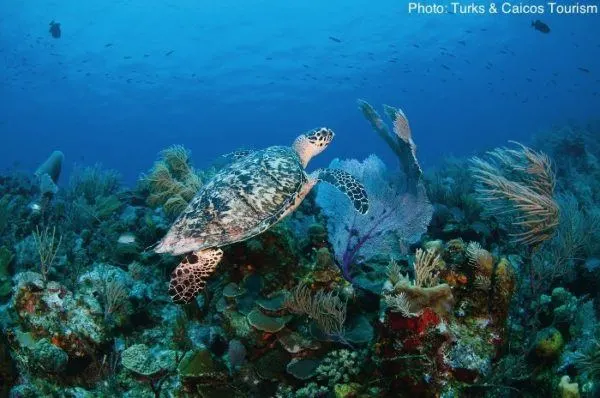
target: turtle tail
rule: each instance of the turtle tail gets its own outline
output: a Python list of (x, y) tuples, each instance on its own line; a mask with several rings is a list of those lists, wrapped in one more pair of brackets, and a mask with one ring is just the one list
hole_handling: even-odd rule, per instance
[(219, 248), (215, 249), (208, 249), (192, 253), (186, 256), (171, 274), (169, 290), (169, 294), (174, 302), (180, 304), (186, 304), (191, 302), (206, 285), (206, 280), (215, 270), (223, 255), (223, 251)]

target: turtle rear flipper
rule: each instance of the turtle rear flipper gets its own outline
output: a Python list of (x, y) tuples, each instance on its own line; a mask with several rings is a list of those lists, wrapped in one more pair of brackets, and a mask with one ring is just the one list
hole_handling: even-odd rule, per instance
[(364, 187), (355, 177), (343, 170), (337, 169), (319, 169), (312, 173), (311, 177), (315, 178), (319, 181), (327, 182), (346, 194), (351, 201), (354, 207), (359, 213), (364, 214), (368, 213), (369, 203), (367, 194)]
[(223, 255), (223, 251), (219, 248), (215, 249), (208, 249), (192, 253), (185, 257), (172, 273), (169, 288), (169, 294), (175, 303), (187, 304), (193, 300), (197, 295), (206, 285), (206, 280), (215, 270)]

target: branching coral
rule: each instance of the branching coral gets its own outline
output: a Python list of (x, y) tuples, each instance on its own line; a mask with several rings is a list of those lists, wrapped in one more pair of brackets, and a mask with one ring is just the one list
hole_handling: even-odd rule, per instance
[(438, 273), (442, 263), (441, 256), (432, 249), (427, 250), (417, 249), (413, 264), (414, 280), (403, 274), (395, 261), (391, 261), (388, 267), (388, 279), (391, 285), (384, 293), (384, 299), (392, 311), (399, 312), (404, 316), (409, 317), (419, 315), (425, 307), (429, 307), (440, 313), (446, 313), (454, 301), (449, 285), (439, 283)]
[(554, 193), (555, 179), (550, 160), (544, 153), (535, 151), (521, 144), (515, 143), (520, 147), (516, 149), (500, 148), (490, 152), (488, 161), (475, 156), (471, 161), (471, 169), (479, 185), (477, 191), (480, 201), (487, 209), (490, 214), (503, 215), (512, 217), (512, 225), (519, 228), (520, 232), (512, 233), (516, 242), (537, 246), (552, 237), (558, 225), (559, 215), (559, 208), (553, 197)]
[(411, 306), (410, 302), (407, 297), (406, 293), (400, 292), (399, 294), (393, 295), (384, 295), (385, 302), (390, 309), (395, 312), (400, 312), (403, 316), (407, 317), (411, 317), (419, 315), (411, 312)]
[(40, 267), (40, 271), (45, 280), (47, 275), (53, 264), (61, 244), (62, 240), (62, 235), (56, 236), (56, 228), (54, 227), (51, 232), (49, 228), (44, 229), (41, 233), (38, 227), (35, 232), (34, 230), (33, 236), (35, 240), (37, 250), (39, 255)]
[(121, 186), (119, 173), (114, 170), (105, 170), (98, 164), (92, 167), (75, 167), (71, 175), (65, 203), (65, 217), (70, 228), (76, 231), (80, 231), (87, 228), (91, 228), (93, 224), (99, 223), (108, 219), (118, 214), (117, 210), (123, 205), (118, 196)]
[(104, 268), (100, 281), (100, 291), (102, 298), (104, 313), (105, 322), (116, 312), (125, 305), (129, 295), (128, 290), (124, 283)]
[(532, 283), (539, 294), (548, 289), (558, 279), (568, 274), (577, 260), (582, 260), (589, 256), (594, 256), (594, 252), (587, 252), (595, 245), (600, 227), (600, 216), (593, 212), (588, 212), (584, 207), (580, 205), (576, 197), (570, 194), (560, 194), (557, 198), (561, 216), (555, 236), (544, 244), (542, 250), (536, 251), (532, 257), (530, 278)]
[(439, 271), (438, 271), (441, 261), (441, 257), (432, 249), (425, 251), (421, 249), (417, 249), (415, 256), (415, 260), (413, 264), (415, 275), (414, 286), (421, 287), (431, 287), (437, 285), (439, 281), (438, 275)]
[[(316, 370), (316, 376), (317, 380), (325, 382), (331, 387), (341, 383), (348, 383), (360, 373), (361, 367), (365, 364), (366, 354), (364, 351), (350, 351), (345, 349), (328, 352)], [(335, 395), (341, 396), (340, 393)]]
[(75, 167), (71, 175), (69, 182), (69, 190), (68, 197), (71, 201), (77, 198), (83, 198), (89, 204), (95, 204), (99, 198), (107, 197), (118, 193), (120, 186), (120, 176), (118, 172), (114, 170), (105, 170), (98, 164), (92, 167)]
[(148, 175), (143, 177), (143, 181), (147, 183), (150, 193), (147, 199), (147, 203), (153, 207), (162, 206), (167, 214), (174, 216), (179, 214), (187, 205), (197, 192), (201, 186), (201, 179), (197, 173), (191, 165), (190, 152), (182, 146), (176, 145), (168, 148), (160, 152), (160, 159), (156, 162)]
[(307, 285), (301, 283), (292, 290), (290, 296), (286, 302), (286, 306), (295, 313), (304, 313), (314, 320), (322, 331), (331, 336), (342, 337), (344, 333), (344, 326), (346, 318), (346, 302), (342, 301), (340, 297), (333, 292), (327, 292), (323, 290), (319, 290), (314, 295)]
[(386, 274), (392, 286), (395, 286), (402, 280), (406, 278), (402, 272), (402, 269), (396, 260), (392, 258), (389, 263), (387, 269)]
[(388, 265), (387, 275), (390, 282), (394, 287), (401, 285), (408, 285), (425, 288), (436, 286), (439, 282), (438, 274), (442, 263), (440, 255), (433, 249), (423, 250), (419, 248), (416, 250), (415, 257), (413, 264), (414, 279), (412, 282), (409, 277), (403, 273), (396, 261), (392, 259)]

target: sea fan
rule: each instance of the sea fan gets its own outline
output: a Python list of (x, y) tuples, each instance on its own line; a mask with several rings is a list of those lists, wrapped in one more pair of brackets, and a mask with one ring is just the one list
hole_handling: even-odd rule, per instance
[(369, 259), (379, 254), (388, 254), (399, 246), (399, 242), (410, 244), (418, 240), (427, 227), (433, 212), (433, 208), (427, 199), (424, 188), (420, 185), (416, 194), (407, 193), (400, 174), (389, 173), (384, 164), (377, 156), (371, 155), (362, 162), (355, 160), (333, 160), (329, 167), (347, 171), (363, 183), (368, 194), (370, 203), (369, 212), (364, 215), (357, 213), (348, 201), (334, 189), (324, 184), (319, 186), (316, 201), (327, 217), (327, 225), (330, 241), (333, 247), (336, 260), (345, 278), (351, 281), (350, 266)]

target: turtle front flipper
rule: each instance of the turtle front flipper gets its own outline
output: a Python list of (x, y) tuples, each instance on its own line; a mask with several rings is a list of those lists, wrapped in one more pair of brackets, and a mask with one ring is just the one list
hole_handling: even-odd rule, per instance
[(175, 303), (184, 304), (190, 303), (206, 285), (206, 280), (215, 270), (223, 255), (223, 251), (219, 248), (215, 249), (208, 249), (195, 252), (187, 255), (171, 274), (169, 293)]
[(312, 173), (311, 176), (319, 181), (327, 182), (340, 190), (351, 200), (354, 207), (359, 213), (364, 214), (368, 213), (369, 203), (367, 193), (364, 187), (355, 177), (343, 170), (339, 169), (319, 169)]

